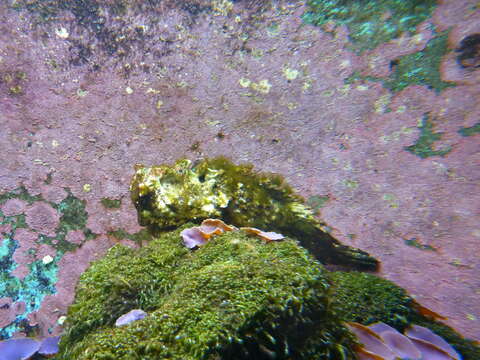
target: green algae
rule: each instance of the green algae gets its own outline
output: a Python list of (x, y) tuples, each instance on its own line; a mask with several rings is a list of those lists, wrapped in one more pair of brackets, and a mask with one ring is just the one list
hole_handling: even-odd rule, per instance
[[(238, 359), (296, 358), (311, 358), (340, 359), (342, 354), (351, 355), (352, 339), (330, 306), (328, 272), (292, 240), (267, 243), (238, 231), (224, 234), (212, 239), (204, 246), (193, 252), (184, 247), (180, 235), (180, 230), (194, 224), (189, 224), (175, 231), (165, 233), (142, 248), (135, 250), (117, 245), (108, 251), (106, 257), (96, 262), (81, 276), (74, 303), (68, 310), (66, 332), (61, 341), (58, 359), (153, 359), (164, 358), (188, 360), (234, 358)], [(116, 318), (134, 308), (141, 308), (150, 314), (144, 319), (119, 328), (113, 326)], [(316, 341), (308, 341), (311, 335)]]
[[(473, 341), (463, 338), (449, 327), (419, 313), (415, 303), (405, 290), (386, 280), (370, 274), (355, 272), (328, 272), (292, 240), (267, 243), (238, 231), (215, 237), (194, 253), (181, 244), (180, 230), (195, 224), (187, 224), (177, 230), (165, 233), (140, 249), (131, 249), (118, 245), (109, 250), (105, 258), (95, 262), (81, 277), (74, 302), (68, 311), (66, 333), (62, 338), (57, 359), (153, 359), (162, 358), (191, 360), (196, 359), (353, 359), (354, 340), (341, 324), (345, 322), (357, 322), (367, 325), (377, 322), (384, 322), (402, 332), (411, 324), (425, 326), (444, 338), (467, 360), (478, 359), (480, 349)], [(146, 318), (122, 327), (114, 327), (114, 321), (121, 315), (138, 307), (150, 313)]]
[(480, 348), (471, 340), (464, 338), (448, 326), (422, 315), (415, 310), (414, 300), (408, 295), (406, 291), (389, 281), (370, 274), (354, 272), (333, 272), (331, 275), (333, 284), (335, 284), (334, 301), (342, 318), (349, 322), (356, 322), (367, 325), (377, 322), (383, 322), (402, 332), (411, 324), (417, 324), (428, 328), (443, 338), (461, 354), (464, 360), (475, 360), (480, 358)]
[(442, 136), (443, 132), (433, 132), (434, 125), (428, 114), (425, 114), (422, 119), (421, 125), (419, 127), (420, 132), (420, 136), (414, 145), (407, 146), (405, 149), (413, 154), (418, 156), (423, 159), (433, 156), (440, 156), (442, 157), (448, 154), (452, 149), (450, 146), (447, 146), (442, 149), (436, 150), (433, 148), (434, 143), (440, 140)]
[(335, 301), (345, 321), (361, 323), (367, 325), (379, 321), (386, 323), (396, 328), (404, 326), (411, 311), (412, 300), (408, 295), (405, 290), (388, 281), (367, 273), (349, 272), (331, 272), (333, 285), (335, 283)]
[(110, 209), (118, 209), (121, 207), (121, 203), (122, 203), (121, 199), (114, 199), (106, 198), (102, 198), (101, 201), (101, 203), (105, 208)]
[(274, 231), (299, 239), (303, 245), (322, 261), (348, 265), (353, 267), (374, 270), (379, 263), (363, 251), (342, 245), (326, 231), (326, 225), (315, 218), (315, 212), (305, 204), (304, 199), (296, 193), (280, 175), (256, 172), (250, 164), (237, 165), (225, 158), (204, 159), (193, 165), (189, 160), (183, 159), (172, 165), (161, 165), (149, 167), (138, 166), (131, 183), (131, 198), (137, 210), (140, 225), (146, 226), (153, 232), (169, 230), (191, 221), (200, 222), (207, 218), (219, 218), (229, 224), (240, 227), (254, 227)]
[(146, 241), (148, 241), (151, 237), (147, 229), (143, 229), (138, 232), (134, 233), (133, 234), (129, 233), (123, 229), (118, 229), (108, 232), (108, 236), (112, 236), (118, 240), (122, 240), (127, 239), (133, 241), (139, 245), (141, 245)]
[(67, 197), (58, 204), (51, 204), (61, 215), (59, 224), (53, 237), (49, 237), (44, 235), (40, 235), (40, 241), (53, 247), (61, 254), (68, 252), (73, 251), (79, 247), (79, 245), (68, 242), (66, 238), (69, 231), (79, 230), (84, 232), (86, 240), (95, 238), (97, 235), (90, 230), (86, 226), (88, 218), (88, 214), (85, 208), (85, 201), (81, 200), (74, 196), (68, 188), (65, 188), (68, 194)]
[(472, 136), (476, 134), (480, 133), (480, 122), (470, 127), (463, 127), (460, 129), (458, 131), (459, 134), (465, 137)]
[(61, 214), (59, 229), (63, 232), (67, 232), (73, 230), (80, 230), (85, 228), (88, 218), (88, 214), (85, 209), (85, 201), (79, 199), (72, 195), (70, 191), (67, 188), (68, 196), (57, 205), (53, 205)]
[(303, 22), (319, 26), (332, 22), (338, 25), (346, 25), (349, 30), (349, 36), (352, 42), (352, 48), (358, 52), (374, 48), (381, 44), (398, 37), (405, 32), (412, 34), (416, 32), (416, 26), (430, 17), (436, 5), (436, 0), (417, 1), (413, 0), (369, 0), (365, 1), (345, 0), (308, 0), (308, 11), (302, 15)]
[(416, 238), (411, 238), (413, 239), (408, 239), (404, 240), (405, 244), (409, 246), (415, 247), (421, 250), (436, 251), (436, 250), (434, 247), (420, 243)]
[(16, 189), (6, 193), (0, 194), (0, 205), (6, 202), (7, 200), (15, 198), (21, 200), (25, 201), (29, 204), (33, 204), (32, 203), (43, 199), (38, 195), (30, 195), (27, 190), (23, 187), (20, 187)]
[(388, 77), (384, 78), (366, 75), (362, 75), (360, 71), (356, 71), (344, 80), (345, 84), (350, 84), (368, 81), (382, 83), (383, 87), (395, 93), (403, 90), (411, 85), (422, 85), (434, 90), (437, 94), (450, 87), (456, 86), (456, 83), (443, 81), (441, 77), (440, 67), (443, 56), (449, 52), (448, 45), (448, 31), (437, 35), (427, 43), (424, 49), (398, 58), (392, 63), (392, 74)]
[(393, 74), (388, 79), (384, 81), (384, 86), (394, 92), (398, 92), (410, 85), (424, 85), (431, 89), (435, 90), (437, 94), (446, 89), (456, 85), (452, 82), (446, 82), (442, 80), (441, 75), (440, 68), (443, 56), (449, 52), (448, 43), (448, 30), (437, 35), (427, 43), (424, 49), (415, 53), (402, 56), (397, 59)]

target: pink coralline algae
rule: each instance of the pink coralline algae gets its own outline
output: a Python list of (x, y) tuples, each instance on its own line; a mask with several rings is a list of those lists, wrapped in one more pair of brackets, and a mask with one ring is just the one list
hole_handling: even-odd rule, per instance
[(376, 323), (369, 326), (365, 326), (351, 321), (347, 325), (351, 331), (355, 334), (362, 345), (357, 348), (357, 355), (359, 360), (393, 360), (397, 359), (424, 360), (462, 360), (461, 356), (442, 338), (425, 327), (414, 325), (405, 330), (405, 335), (401, 334), (395, 329), (384, 323)]
[[(193, 249), (201, 246), (207, 243), (210, 238), (228, 231), (238, 231), (239, 229), (232, 225), (228, 225), (218, 219), (207, 219), (202, 222), (200, 226), (184, 229), (180, 234), (186, 247)], [(257, 236), (266, 242), (284, 240), (284, 236), (278, 233), (272, 232), (265, 232), (259, 229), (248, 227), (239, 228), (249, 234)]]
[(59, 224), (59, 215), (57, 211), (52, 207), (48, 204), (43, 202), (37, 202), (26, 210), (26, 221), (30, 228), (48, 236), (55, 236), (55, 230)]
[(1, 207), (1, 211), (7, 216), (11, 216), (18, 215), (24, 212), (26, 206), (26, 202), (22, 200), (13, 198), (15, 199), (10, 199), (6, 201), (4, 205)]

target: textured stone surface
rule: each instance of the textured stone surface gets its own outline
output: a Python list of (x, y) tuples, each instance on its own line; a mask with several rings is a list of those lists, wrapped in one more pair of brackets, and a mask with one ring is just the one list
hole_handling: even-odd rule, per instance
[[(45, 251), (41, 244), (56, 247), (56, 259), (49, 271), (57, 275), (56, 293), (43, 295), (39, 309), (27, 308), (23, 316), (40, 325), (43, 332), (50, 328), (60, 329), (56, 322), (71, 300), (79, 273), (116, 241), (141, 241), (134, 207), (129, 200), (128, 187), (135, 163), (156, 164), (187, 157), (193, 160), (224, 154), (237, 162), (250, 161), (260, 170), (280, 173), (308, 199), (324, 199), (317, 205), (337, 239), (365, 250), (383, 261), (381, 275), (407, 289), (419, 302), (448, 317), (447, 323), (466, 335), (479, 339), (480, 330), (479, 279), (479, 160), (478, 133), (467, 137), (458, 132), (479, 122), (480, 71), (459, 68), (454, 50), (465, 36), (480, 31), (480, 13), (475, 1), (440, 1), (431, 18), (418, 25), (416, 34), (407, 34), (359, 55), (349, 49), (348, 28), (330, 24), (322, 28), (302, 24), (301, 16), (307, 8), (302, 1), (261, 11), (263, 1), (236, 2), (230, 10), (217, 1), (212, 9), (203, 8), (204, 2), (198, 0), (198, 7), (180, 9), (164, 2), (158, 8), (141, 11), (134, 6), (116, 18), (107, 11), (104, 26), (94, 30), (95, 8), (88, 14), (73, 8), (59, 11), (44, 21), (32, 2), (31, 10), (9, 8), (5, 1), (0, 6), (0, 175), (0, 195), (9, 194), (22, 185), (35, 200), (16, 195), (1, 204), (2, 237), (15, 239), (19, 249), (10, 248), (17, 266), (8, 266), (9, 276), (27, 279), (35, 253), (18, 255), (28, 249)], [(419, 52), (442, 31), (448, 30), (448, 48), (439, 65), (441, 80), (453, 82), (457, 85), (438, 92), (421, 83), (393, 93), (382, 82), (394, 75), (396, 59)], [(422, 158), (404, 148), (416, 145), (432, 156)], [(101, 201), (105, 198), (122, 200), (119, 208), (106, 208)], [(425, 116), (433, 128), (420, 127)], [(443, 157), (431, 154), (443, 150), (450, 150)], [(429, 135), (431, 142), (419, 143)]]

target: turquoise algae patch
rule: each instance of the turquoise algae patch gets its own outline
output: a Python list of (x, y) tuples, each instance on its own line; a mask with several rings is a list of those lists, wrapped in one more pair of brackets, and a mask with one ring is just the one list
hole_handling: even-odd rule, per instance
[(337, 25), (346, 25), (350, 32), (349, 36), (352, 42), (352, 48), (357, 52), (371, 49), (400, 36), (403, 32), (414, 33), (417, 25), (430, 17), (436, 5), (436, 0), (417, 1), (413, 0), (373, 0), (367, 1), (345, 0), (311, 0), (307, 2), (308, 11), (303, 14), (302, 19), (307, 23), (319, 26), (332, 22)]
[(56, 293), (54, 285), (57, 280), (57, 265), (58, 257), (52, 263), (44, 264), (41, 260), (32, 262), (29, 266), (30, 273), (22, 280), (12, 275), (11, 272), (18, 266), (13, 260), (13, 254), (18, 247), (18, 243), (15, 239), (15, 233), (19, 224), (14, 216), (1, 216), (0, 226), (10, 224), (11, 229), (8, 233), (4, 233), (3, 241), (0, 247), (0, 298), (11, 298), (13, 302), (25, 302), (25, 311), (17, 316), (13, 322), (4, 328), (0, 328), (0, 339), (9, 339), (16, 331), (29, 329), (27, 318), (28, 314), (39, 309), (44, 296)]
[(417, 85), (426, 86), (430, 89), (433, 89), (438, 94), (447, 88), (456, 86), (455, 82), (447, 82), (442, 80), (440, 69), (442, 58), (449, 52), (447, 39), (448, 37), (448, 32), (444, 32), (437, 35), (426, 44), (425, 48), (414, 53), (402, 56), (391, 62), (392, 72), (389, 77), (385, 78), (361, 75), (360, 72), (355, 72), (349, 77), (345, 79), (345, 83), (350, 84), (359, 81), (365, 81), (381, 82), (384, 87), (395, 93), (403, 90), (411, 85)]
[[(67, 190), (69, 194), (65, 199), (58, 204), (45, 201), (41, 196), (31, 196), (24, 188), (0, 195), (0, 205), (11, 199), (16, 199), (24, 201), (30, 205), (36, 202), (46, 202), (61, 214), (60, 221), (53, 237), (40, 234), (37, 240), (39, 244), (48, 244), (56, 249), (56, 255), (31, 262), (28, 266), (29, 273), (22, 279), (11, 274), (19, 265), (14, 262), (13, 255), (19, 244), (15, 239), (18, 229), (25, 229), (31, 232), (37, 232), (26, 223), (24, 214), (7, 216), (0, 211), (0, 226), (4, 225), (0, 246), (0, 298), (11, 298), (12, 302), (25, 302), (25, 311), (17, 315), (14, 321), (6, 327), (0, 329), (0, 339), (9, 339), (16, 331), (25, 331), (29, 334), (33, 329), (28, 324), (27, 316), (40, 308), (45, 295), (52, 295), (56, 293), (55, 285), (57, 281), (58, 263), (65, 252), (75, 249), (78, 245), (72, 244), (66, 241), (66, 233), (71, 230), (83, 230), (87, 238), (94, 236), (86, 226), (87, 215), (84, 202), (76, 198)], [(35, 256), (35, 249), (29, 249), (29, 255)]]
[(384, 81), (384, 86), (394, 92), (398, 92), (410, 85), (424, 85), (431, 89), (435, 90), (437, 94), (449, 87), (455, 86), (454, 82), (446, 82), (441, 79), (440, 67), (443, 56), (449, 52), (448, 45), (448, 31), (439, 34), (429, 41), (423, 50), (400, 57), (394, 63), (394, 72), (389, 78)]

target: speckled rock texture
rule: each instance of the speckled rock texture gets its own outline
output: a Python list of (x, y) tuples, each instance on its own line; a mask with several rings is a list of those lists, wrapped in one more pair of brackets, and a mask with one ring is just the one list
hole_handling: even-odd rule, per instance
[[(135, 247), (145, 239), (128, 193), (135, 162), (150, 165), (173, 162), (179, 158), (197, 159), (223, 155), (237, 162), (250, 162), (260, 171), (280, 173), (318, 210), (336, 238), (349, 245), (363, 249), (382, 261), (380, 275), (405, 288), (418, 302), (449, 318), (446, 322), (465, 335), (480, 341), (480, 262), (479, 258), (480, 224), (480, 168), (479, 123), (480, 69), (460, 67), (455, 50), (466, 36), (480, 32), (480, 12), (478, 1), (438, 1), (419, 24), (372, 49), (362, 49), (348, 33), (354, 28), (333, 18), (317, 26), (303, 22), (310, 5), (300, 1), (270, 3), (262, 0), (169, 2), (114, 1), (48, 2), (19, 0), (0, 2), (0, 269), (1, 339), (21, 333), (59, 334), (80, 273), (118, 241)], [(376, 19), (388, 19), (395, 11), (384, 10)]]

